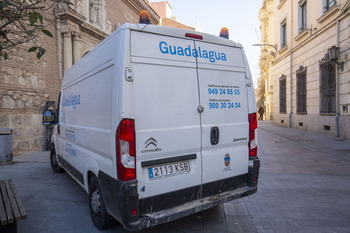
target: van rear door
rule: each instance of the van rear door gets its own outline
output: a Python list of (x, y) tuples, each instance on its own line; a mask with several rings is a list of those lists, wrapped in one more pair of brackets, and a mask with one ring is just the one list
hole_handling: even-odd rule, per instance
[(141, 213), (145, 213), (155, 211), (235, 188), (236, 184), (246, 177), (248, 170), (248, 115), (245, 70), (241, 48), (226, 46), (189, 39), (159, 35), (143, 32), (131, 31), (131, 62), (133, 81), (136, 141), (136, 164)]
[[(248, 171), (248, 143), (249, 133), (248, 114), (247, 97), (244, 62), (241, 48), (238, 48), (196, 41), (196, 47), (199, 52), (198, 61), (198, 74), (200, 90), (200, 104), (205, 108), (201, 115), (202, 143), (201, 153), (202, 155), (202, 174), (203, 196), (208, 196), (218, 192), (232, 190), (238, 182), (241, 183)], [(205, 51), (207, 51), (208, 56), (205, 56)]]
[[(140, 208), (141, 212), (151, 212), (174, 205), (178, 200), (180, 204), (199, 198), (201, 180), (201, 156), (200, 152), (201, 140), (200, 115), (197, 111), (199, 99), (196, 64), (196, 59), (191, 56), (173, 54), (194, 46), (194, 42), (190, 40), (152, 34), (143, 32), (131, 31), (131, 60), (132, 64), (135, 117), (137, 174), (139, 198), (141, 199)], [(164, 194), (173, 193), (172, 197)]]

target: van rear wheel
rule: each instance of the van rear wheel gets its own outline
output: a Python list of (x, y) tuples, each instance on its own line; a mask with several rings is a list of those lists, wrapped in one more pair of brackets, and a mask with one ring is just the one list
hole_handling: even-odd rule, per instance
[(103, 199), (102, 193), (97, 176), (93, 176), (90, 181), (89, 186), (89, 200), (90, 212), (92, 220), (95, 226), (99, 229), (105, 229), (110, 227), (115, 224), (115, 222), (114, 218), (110, 216), (106, 210), (105, 205)]
[(52, 169), (55, 173), (62, 173), (64, 171), (60, 165), (58, 163), (56, 153), (54, 148), (53, 148), (50, 153), (50, 161)]

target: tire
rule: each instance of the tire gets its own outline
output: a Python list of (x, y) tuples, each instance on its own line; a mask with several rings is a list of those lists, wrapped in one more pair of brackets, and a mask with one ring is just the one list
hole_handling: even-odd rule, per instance
[(103, 199), (102, 193), (98, 179), (96, 176), (92, 176), (89, 183), (89, 204), (91, 217), (94, 224), (98, 229), (105, 229), (110, 227), (114, 225), (116, 221), (115, 220), (112, 216), (110, 216), (106, 210), (105, 205)]
[(60, 173), (64, 172), (64, 171), (60, 165), (59, 166), (56, 154), (54, 147), (53, 148), (51, 151), (50, 156), (50, 161), (52, 169), (55, 173)]

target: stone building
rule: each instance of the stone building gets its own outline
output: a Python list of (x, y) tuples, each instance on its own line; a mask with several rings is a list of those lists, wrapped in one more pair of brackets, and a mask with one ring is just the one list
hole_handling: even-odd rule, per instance
[[(350, 0), (324, 0), (320, 1), (314, 0), (262, 0), (262, 6), (259, 17), (261, 24), (263, 42), (270, 45), (262, 48), (260, 66), (264, 74), (266, 103), (275, 123), (282, 125), (341, 137), (350, 140), (350, 74), (349, 70), (350, 18)], [(329, 56), (333, 48), (340, 53), (336, 56)]]
[(27, 152), (36, 151), (45, 149), (46, 128), (42, 124), (42, 113), (45, 109), (46, 101), (57, 101), (62, 78), (65, 71), (119, 26), (127, 22), (138, 23), (140, 10), (147, 10), (150, 14), (152, 24), (160, 24), (160, 17), (150, 6), (148, 0), (71, 0), (74, 10), (57, 7), (53, 9), (52, 13), (49, 17), (55, 25), (48, 28), (54, 35), (54, 39), (46, 37), (39, 38), (42, 45), (46, 50), (45, 54), (40, 60), (36, 59), (35, 54), (27, 52), (31, 45), (19, 46), (12, 50), (9, 61), (0, 60), (0, 128), (13, 128), (14, 135), (13, 150), (15, 155)]

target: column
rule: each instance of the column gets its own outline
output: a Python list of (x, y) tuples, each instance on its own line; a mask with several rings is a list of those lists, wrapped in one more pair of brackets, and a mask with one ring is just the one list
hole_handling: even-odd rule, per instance
[(71, 33), (69, 32), (65, 32), (63, 36), (64, 36), (63, 45), (63, 64), (64, 72), (65, 72), (71, 67), (73, 63), (72, 62), (72, 40)]
[(73, 36), (73, 64), (74, 64), (81, 58), (80, 51), (80, 35), (76, 33)]

